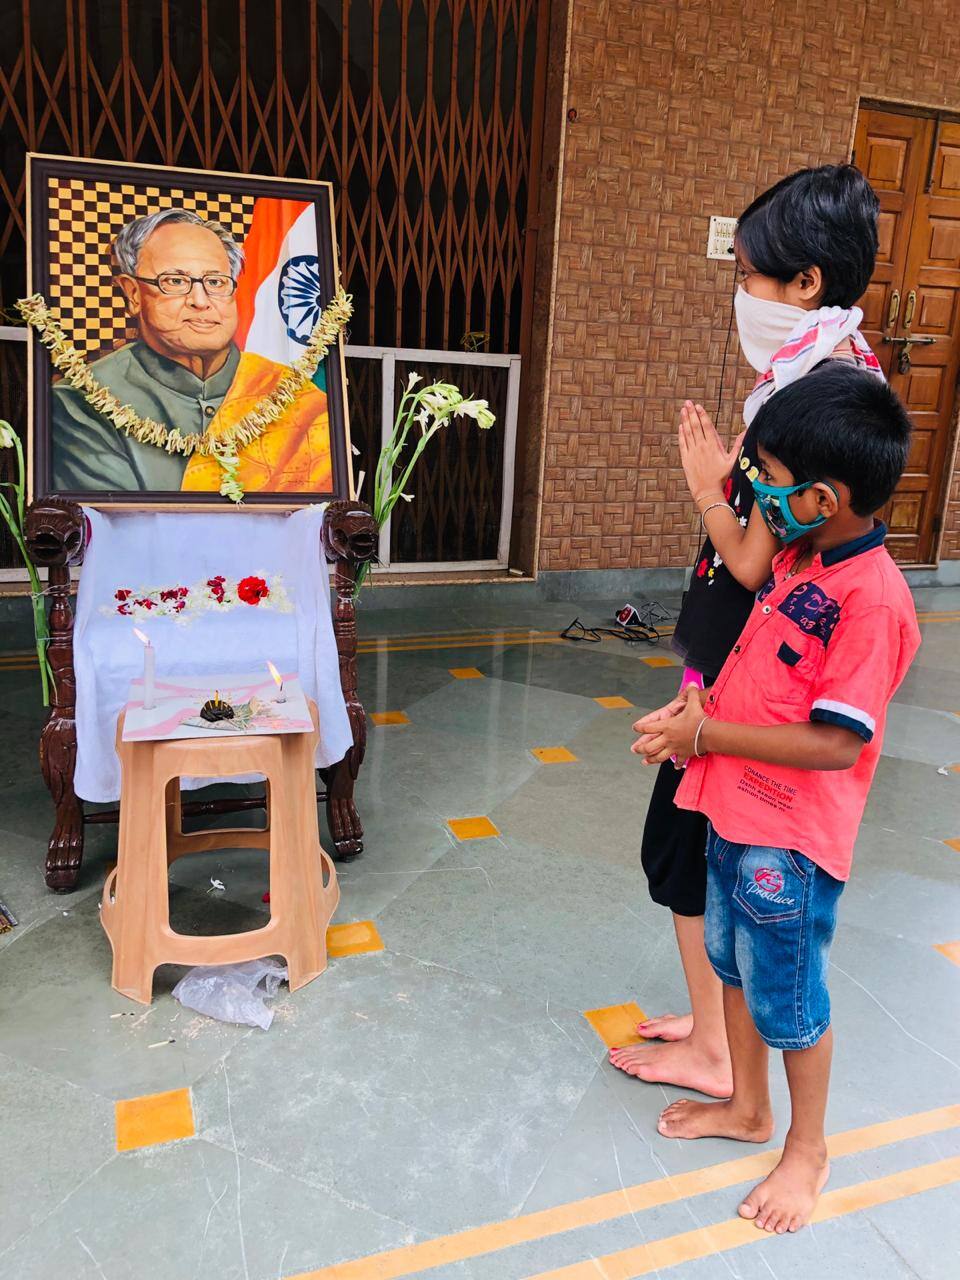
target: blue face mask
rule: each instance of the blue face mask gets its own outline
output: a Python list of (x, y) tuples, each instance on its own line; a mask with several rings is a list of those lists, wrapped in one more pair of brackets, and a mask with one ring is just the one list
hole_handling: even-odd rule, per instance
[[(789, 500), (791, 495), (804, 492), (817, 482), (809, 481), (791, 486), (772, 486), (753, 480), (752, 485), (758, 507), (767, 526), (774, 535), (786, 544), (791, 543), (823, 524), (827, 517), (822, 514), (810, 523), (799, 522), (793, 514)], [(839, 500), (839, 494), (828, 481), (828, 485)]]

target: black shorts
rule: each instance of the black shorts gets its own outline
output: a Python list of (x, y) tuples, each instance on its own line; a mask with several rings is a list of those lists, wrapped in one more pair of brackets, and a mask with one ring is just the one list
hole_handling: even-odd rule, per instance
[(706, 862), (707, 818), (700, 813), (677, 808), (673, 800), (684, 773), (668, 761), (660, 765), (648, 808), (642, 837), (641, 860), (652, 900), (679, 915), (693, 917), (705, 915), (707, 869)]

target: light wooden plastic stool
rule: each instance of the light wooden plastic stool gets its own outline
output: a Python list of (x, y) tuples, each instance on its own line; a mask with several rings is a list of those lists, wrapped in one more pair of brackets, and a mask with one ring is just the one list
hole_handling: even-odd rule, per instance
[[(113, 950), (112, 987), (122, 994), (145, 1004), (151, 1003), (154, 971), (161, 964), (214, 966), (276, 955), (286, 957), (291, 991), (311, 981), (327, 968), (326, 930), (340, 897), (334, 864), (320, 846), (313, 760), (318, 736), (317, 706), (310, 702), (313, 733), (124, 743), (121, 714), (116, 743), (122, 771), (118, 860), (105, 882), (100, 918)], [(181, 856), (228, 847), (268, 849), (271, 920), (266, 926), (247, 932), (215, 936), (188, 936), (172, 931), (169, 920), (168, 865)], [(223, 828), (184, 834), (181, 826), (180, 777), (225, 778), (260, 773), (267, 779), (267, 829)]]

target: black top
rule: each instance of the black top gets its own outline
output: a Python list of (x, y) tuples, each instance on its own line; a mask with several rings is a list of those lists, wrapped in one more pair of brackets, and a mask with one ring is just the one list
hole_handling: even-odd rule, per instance
[[(699, 552), (690, 585), (685, 595), (672, 642), (674, 650), (683, 657), (687, 665), (712, 678), (716, 678), (745, 625), (755, 600), (755, 593), (741, 585), (726, 568), (708, 537)], [(753, 425), (746, 432), (734, 470), (724, 486), (724, 495), (742, 524), (745, 528), (756, 498), (751, 483), (758, 475), (755, 450), (756, 432)]]

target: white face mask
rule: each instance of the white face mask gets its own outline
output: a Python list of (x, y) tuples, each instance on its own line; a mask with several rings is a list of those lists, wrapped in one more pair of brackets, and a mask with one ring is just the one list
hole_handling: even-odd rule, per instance
[(742, 286), (738, 286), (734, 300), (735, 315), (741, 348), (750, 365), (761, 374), (771, 368), (771, 359), (790, 337), (800, 321), (809, 315), (805, 309), (788, 304), (752, 296)]

